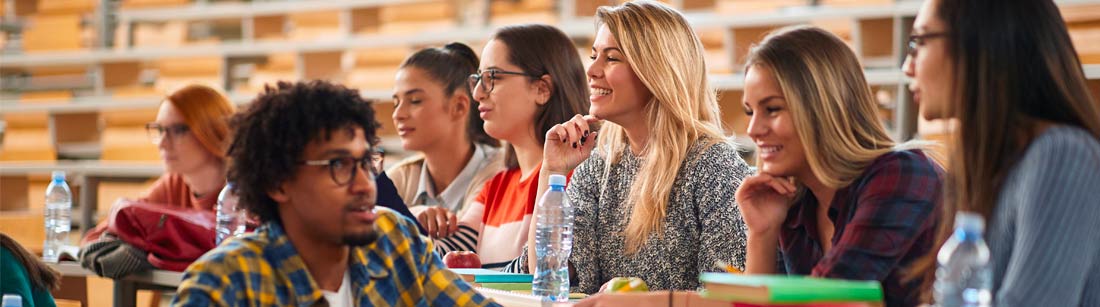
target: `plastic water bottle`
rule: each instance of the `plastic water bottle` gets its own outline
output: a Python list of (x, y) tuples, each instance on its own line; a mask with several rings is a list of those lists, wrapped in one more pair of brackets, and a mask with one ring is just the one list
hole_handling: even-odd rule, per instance
[(218, 195), (216, 213), (216, 244), (220, 245), (224, 240), (232, 236), (238, 236), (242, 234), (246, 231), (246, 226), (244, 214), (238, 207), (238, 195), (232, 191), (234, 185), (228, 182)]
[(47, 186), (45, 198), (45, 227), (46, 237), (43, 249), (43, 261), (57, 263), (58, 261), (62, 247), (68, 244), (68, 235), (71, 229), (72, 194), (70, 189), (65, 180), (65, 172), (61, 171), (53, 171), (51, 183)]
[(2, 299), (2, 304), (0, 304), (0, 307), (23, 307), (23, 301), (21, 295), (15, 294), (3, 294)]
[(536, 235), (535, 240), (537, 265), (532, 286), (532, 291), (534, 295), (542, 296), (544, 301), (567, 302), (570, 290), (568, 267), (567, 261), (571, 255), (573, 236), (574, 209), (565, 195), (566, 178), (562, 175), (550, 175), (549, 189), (536, 205)]
[(992, 298), (991, 290), (992, 284), (990, 266), (990, 252), (983, 238), (984, 226), (984, 219), (977, 214), (960, 212), (956, 216), (954, 233), (945, 243), (938, 253), (937, 258), (938, 265), (934, 287), (934, 294), (938, 307), (982, 307), (991, 306)]

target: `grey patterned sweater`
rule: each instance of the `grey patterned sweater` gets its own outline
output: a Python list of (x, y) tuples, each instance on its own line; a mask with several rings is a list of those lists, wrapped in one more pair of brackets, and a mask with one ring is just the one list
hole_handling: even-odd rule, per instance
[[(575, 208), (574, 244), (570, 263), (574, 271), (572, 292), (594, 293), (606, 282), (615, 277), (638, 277), (646, 281), (651, 289), (696, 290), (699, 286), (699, 274), (703, 272), (716, 272), (725, 271), (717, 264), (720, 260), (743, 269), (745, 257), (746, 229), (734, 199), (734, 194), (744, 178), (750, 175), (750, 168), (740, 157), (731, 143), (721, 142), (707, 148), (704, 141), (697, 141), (691, 148), (682, 165), (670, 195), (664, 225), (659, 234), (651, 235), (646, 245), (633, 255), (625, 256), (625, 238), (621, 233), (626, 228), (631, 212), (631, 205), (625, 202), (636, 174), (642, 166), (642, 161), (627, 149), (618, 163), (612, 166), (609, 174), (605, 176), (604, 171), (606, 160), (595, 153), (575, 169), (566, 193)], [(528, 254), (525, 248), (517, 263), (526, 264)], [(519, 272), (527, 272), (526, 265), (518, 265)]]
[(1022, 157), (1009, 173), (999, 195), (987, 236), (992, 257), (995, 300), (995, 306), (1100, 306), (1100, 142), (1084, 130), (1067, 126), (1054, 126), (1044, 132), (1031, 143)]

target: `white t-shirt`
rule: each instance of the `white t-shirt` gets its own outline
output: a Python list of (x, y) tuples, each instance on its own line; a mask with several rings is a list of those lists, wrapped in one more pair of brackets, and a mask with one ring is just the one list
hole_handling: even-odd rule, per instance
[(331, 307), (350, 307), (354, 306), (353, 302), (352, 291), (350, 291), (350, 275), (346, 269), (341, 286), (338, 288), (337, 292), (322, 290), (323, 297), (324, 297)]

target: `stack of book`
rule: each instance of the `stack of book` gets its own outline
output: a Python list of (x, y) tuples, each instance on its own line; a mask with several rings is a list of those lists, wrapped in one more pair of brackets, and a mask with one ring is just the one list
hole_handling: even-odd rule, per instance
[(449, 269), (459, 275), (467, 282), (476, 287), (501, 290), (514, 291), (531, 291), (532, 287), (533, 275), (529, 274), (507, 273), (484, 269)]
[(855, 281), (799, 276), (773, 275), (747, 275), (723, 273), (704, 273), (700, 277), (705, 289), (701, 294), (705, 299), (732, 302), (734, 307), (780, 306), (787, 307), (874, 307), (883, 305), (883, 296), (880, 283), (876, 281)]
[[(572, 302), (553, 302), (545, 300), (541, 297), (532, 295), (532, 289), (533, 275), (529, 274), (507, 273), (484, 269), (455, 269), (450, 270), (459, 275), (467, 282), (476, 287), (478, 292), (492, 299), (499, 304), (506, 307), (550, 307), (571, 306)], [(578, 300), (587, 296), (579, 293), (571, 293), (570, 300)]]

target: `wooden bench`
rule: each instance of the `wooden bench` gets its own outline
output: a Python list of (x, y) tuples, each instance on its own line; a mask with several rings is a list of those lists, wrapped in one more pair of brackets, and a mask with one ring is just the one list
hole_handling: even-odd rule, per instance
[[(560, 20), (559, 14), (555, 9), (554, 1), (548, 0), (521, 0), (517, 1), (490, 1), (489, 18), (490, 27), (495, 27), (513, 24), (536, 23), (555, 24)], [(590, 4), (599, 1), (586, 1), (564, 0), (567, 1), (575, 1), (577, 7), (576, 12), (576, 16), (585, 17), (592, 17), (595, 13), (595, 7)]]
[(103, 126), (101, 141), (101, 153), (100, 160), (109, 161), (160, 161), (159, 150), (152, 142), (145, 129), (145, 124), (154, 121), (156, 117), (157, 109), (126, 109), (107, 112), (101, 114)]
[(455, 6), (458, 1), (434, 1), (417, 3), (396, 4), (378, 7), (378, 32), (389, 34), (410, 34), (425, 30), (450, 28), (458, 26), (456, 18), (458, 11)]

